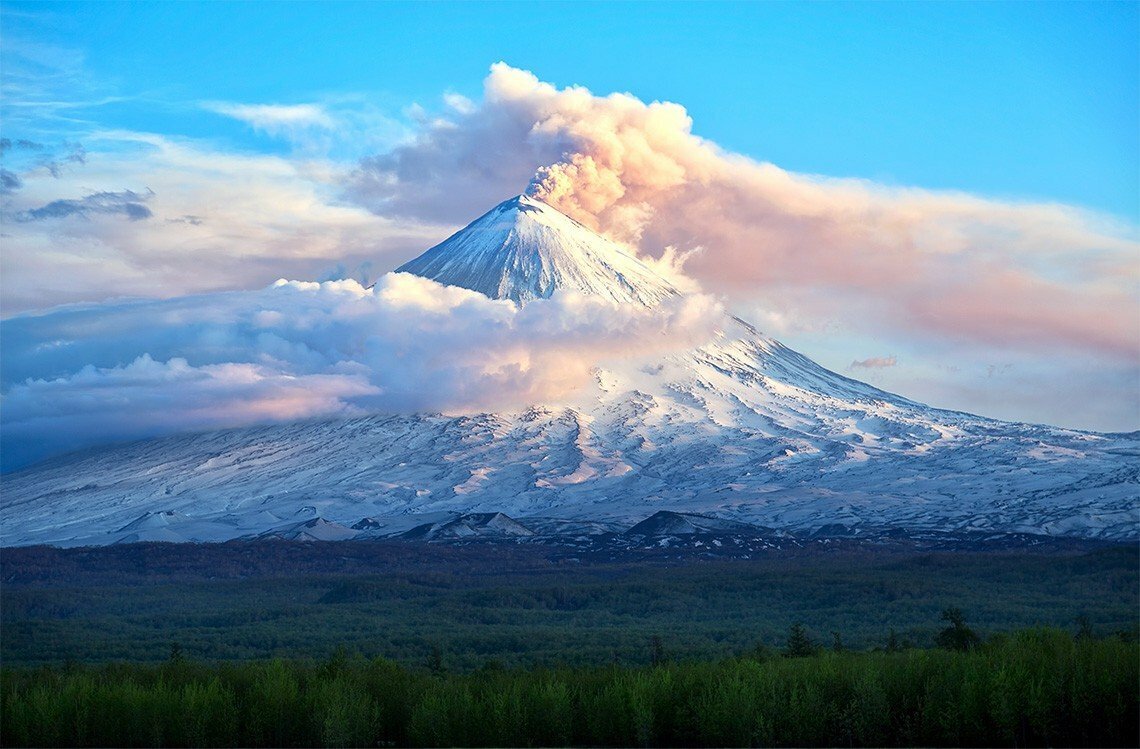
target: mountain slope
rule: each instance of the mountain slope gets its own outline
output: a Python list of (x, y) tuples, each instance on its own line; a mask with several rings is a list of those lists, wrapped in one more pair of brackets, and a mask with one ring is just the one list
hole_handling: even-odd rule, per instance
[(550, 297), (557, 289), (570, 289), (624, 303), (636, 303), (649, 306), (677, 293), (673, 287), (618, 245), (598, 235), (537, 199), (521, 195), (503, 202), (449, 238), (397, 269), (444, 283), (477, 291), (489, 297), (521, 302)]
[[(924, 406), (829, 371), (735, 318), (726, 317), (716, 339), (694, 350), (655, 358), (621, 359), (596, 369), (593, 385), (562, 402), (502, 414), (383, 416), (302, 423), (163, 438), (62, 456), (4, 477), (2, 543), (112, 543), (123, 539), (218, 540), (269, 533), (307, 537), (404, 534), (418, 527), (433, 529), (431, 536), (483, 535), (481, 519), (508, 515), (524, 529), (560, 527), (628, 528), (659, 511), (707, 515), (784, 530), (843, 526), (846, 532), (889, 527), (950, 531), (1020, 532), (1107, 538), (1135, 538), (1140, 527), (1140, 436), (1098, 434), (1003, 422)], [(654, 305), (677, 291), (636, 258), (538, 201), (522, 196), (506, 202), (401, 269), (522, 303), (568, 288), (626, 304)]]

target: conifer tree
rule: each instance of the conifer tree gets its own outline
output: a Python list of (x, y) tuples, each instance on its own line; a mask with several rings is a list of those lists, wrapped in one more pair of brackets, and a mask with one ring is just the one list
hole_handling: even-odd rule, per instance
[(814, 645), (808, 636), (802, 623), (797, 622), (790, 627), (785, 651), (786, 657), (800, 657), (809, 656), (814, 653)]
[(963, 614), (959, 608), (947, 608), (942, 612), (941, 619), (949, 623), (948, 627), (942, 630), (936, 637), (936, 644), (940, 647), (951, 650), (967, 651), (979, 644), (980, 639), (974, 631), (965, 625)]

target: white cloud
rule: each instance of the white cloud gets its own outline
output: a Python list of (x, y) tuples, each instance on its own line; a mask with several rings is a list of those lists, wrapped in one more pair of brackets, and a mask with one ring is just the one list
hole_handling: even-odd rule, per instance
[(566, 292), (522, 306), (406, 274), (386, 274), (369, 290), (355, 281), (311, 282), (281, 281), (263, 290), (57, 309), (49, 314), (20, 316), (0, 322), (4, 457), (6, 467), (60, 451), (105, 441), (201, 429), (366, 412), (481, 411), (524, 406), (567, 396), (590, 380), (592, 369), (600, 362), (690, 348), (706, 341), (724, 317), (718, 302), (700, 295), (672, 299), (654, 310)]
[(288, 105), (274, 104), (248, 104), (224, 102), (205, 102), (201, 105), (207, 110), (245, 122), (255, 129), (271, 135), (290, 134), (301, 128), (314, 128), (331, 129), (335, 127), (335, 121), (321, 105), (312, 103)]
[(462, 115), (468, 115), (472, 113), (477, 109), (477, 105), (467, 97), (453, 92), (444, 94), (443, 99), (446, 105), (456, 112)]
[[(93, 137), (86, 164), (54, 178), (41, 169), (21, 176), (23, 187), (1, 199), (5, 250), (0, 257), (0, 291), (5, 315), (62, 303), (93, 301), (119, 296), (159, 296), (260, 287), (283, 275), (319, 278), (338, 265), (348, 269), (375, 265), (380, 272), (396, 265), (447, 235), (451, 226), (432, 226), (415, 220), (393, 221), (338, 199), (342, 172), (334, 162), (223, 152), (195, 142), (142, 133), (104, 132)], [(21, 221), (34, 215), (51, 220)]]
[[(354, 159), (377, 150), (388, 150), (409, 137), (407, 125), (363, 97), (352, 95), (328, 96), (319, 102), (296, 104), (259, 104), (228, 102), (201, 102), (198, 107), (246, 124), (254, 131), (284, 141), (306, 158), (320, 157), (325, 158)], [(449, 106), (463, 108), (465, 98), (448, 98)]]
[(267, 366), (248, 363), (228, 363), (191, 366), (182, 357), (159, 362), (144, 354), (127, 365), (103, 368), (88, 365), (71, 376), (47, 380), (30, 380), (11, 387), (4, 395), (4, 466), (13, 467), (48, 455), (100, 443), (162, 435), (175, 431), (230, 427), (318, 416), (347, 415), (359, 412), (349, 400), (377, 392), (362, 374), (292, 374)]

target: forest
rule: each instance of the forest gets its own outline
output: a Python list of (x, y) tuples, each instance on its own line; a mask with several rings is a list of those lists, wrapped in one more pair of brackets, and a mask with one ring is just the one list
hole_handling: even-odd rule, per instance
[[(661, 649), (651, 665), (509, 670), (492, 661), (471, 672), (451, 673), (438, 658), (422, 668), (406, 668), (387, 659), (337, 653), (325, 660), (272, 660), (208, 664), (191, 660), (174, 647), (164, 663), (4, 669), (1, 676), (4, 746), (1051, 746), (1137, 746), (1140, 702), (1140, 653), (1136, 641), (1042, 628), (992, 636), (985, 643), (948, 636), (939, 648), (849, 652), (837, 642), (827, 650), (809, 644), (793, 626), (782, 651), (760, 648), (746, 655), (712, 661), (674, 661)], [(952, 621), (941, 633), (969, 627)]]
[(166, 659), (173, 643), (195, 660), (328, 658), (339, 648), (420, 668), (438, 651), (447, 669), (469, 672), (494, 659), (509, 668), (648, 664), (651, 639), (658, 636), (672, 657), (682, 660), (715, 660), (742, 655), (759, 645), (781, 648), (790, 626), (799, 621), (814, 641), (830, 644), (837, 635), (849, 649), (884, 647), (892, 633), (902, 646), (934, 646), (943, 608), (958, 607), (980, 635), (1048, 625), (1075, 632), (1083, 620), (1094, 635), (1135, 634), (1137, 625), (1138, 557), (1133, 547), (1112, 547), (1074, 553), (827, 553), (797, 557), (784, 552), (754, 559), (700, 560), (638, 555), (612, 560), (591, 560), (509, 545), (469, 548), (430, 545), (347, 542), (318, 544), (136, 545), (73, 550), (5, 549), (0, 590), (0, 658), (7, 667), (121, 661), (157, 663)]
[(1, 557), (0, 740), (5, 746), (545, 746), (963, 746), (1137, 746), (1140, 675), (1137, 616), (1140, 562), (1133, 546), (1009, 552), (905, 552), (853, 549), (735, 559), (681, 558), (666, 552), (590, 558), (542, 548), (346, 542), (322, 544), (137, 545), (92, 549), (6, 549)]

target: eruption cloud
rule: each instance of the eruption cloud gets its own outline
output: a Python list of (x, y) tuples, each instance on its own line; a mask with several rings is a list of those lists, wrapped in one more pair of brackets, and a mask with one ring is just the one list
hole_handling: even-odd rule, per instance
[(508, 195), (529, 181), (529, 192), (588, 226), (638, 248), (644, 257), (675, 278), (679, 270), (702, 287), (739, 297), (764, 298), (775, 306), (794, 300), (797, 307), (819, 313), (858, 314), (917, 336), (1033, 349), (1060, 346), (1131, 362), (1140, 348), (1140, 246), (1135, 228), (1098, 214), (1065, 205), (993, 200), (962, 193), (882, 186), (869, 181), (798, 174), (728, 152), (692, 133), (692, 121), (682, 106), (665, 102), (646, 103), (627, 93), (598, 97), (582, 87), (559, 88), (501, 62), (491, 68), (482, 102), (455, 110), (449, 119), (428, 124), (411, 143), (360, 163), (351, 192), (378, 213), (460, 221), (490, 202), (487, 195)]

